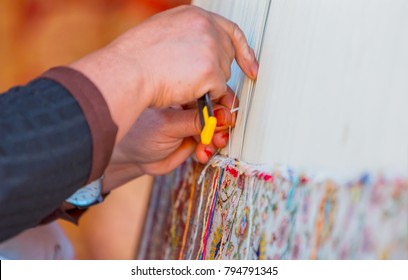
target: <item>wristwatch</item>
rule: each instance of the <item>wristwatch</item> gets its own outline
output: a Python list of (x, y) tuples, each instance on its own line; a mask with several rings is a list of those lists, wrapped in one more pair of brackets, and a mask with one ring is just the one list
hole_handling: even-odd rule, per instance
[(102, 183), (103, 175), (102, 177), (94, 181), (89, 184), (78, 190), (56, 209), (38, 223), (41, 225), (47, 224), (57, 219), (62, 219), (73, 223), (78, 224), (79, 219), (87, 210), (90, 206), (103, 202), (104, 198), (111, 193), (102, 194)]
[(102, 202), (104, 198), (102, 194), (102, 183), (103, 177), (102, 177), (98, 179), (85, 186), (78, 190), (65, 201), (79, 209), (83, 209)]

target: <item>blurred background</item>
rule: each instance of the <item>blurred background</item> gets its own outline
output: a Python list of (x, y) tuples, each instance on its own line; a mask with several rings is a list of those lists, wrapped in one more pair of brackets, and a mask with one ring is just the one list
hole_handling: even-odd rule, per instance
[[(13, 86), (26, 83), (51, 67), (69, 63), (105, 45), (122, 33), (154, 14), (178, 5), (191, 3), (185, 0), (30, 0), (0, 0), (0, 93)], [(74, 246), (77, 259), (134, 259), (143, 225), (152, 179), (148, 177), (142, 177), (114, 191), (103, 204), (94, 207), (86, 213), (77, 226), (64, 222), (60, 222)]]

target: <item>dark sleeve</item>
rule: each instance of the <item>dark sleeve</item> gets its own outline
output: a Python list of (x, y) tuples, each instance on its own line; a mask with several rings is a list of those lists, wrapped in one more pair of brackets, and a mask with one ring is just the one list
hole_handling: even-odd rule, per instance
[(63, 201), (81, 187), (101, 176), (109, 161), (116, 135), (117, 127), (112, 120), (105, 100), (92, 82), (80, 73), (69, 68), (59, 67), (46, 72), (43, 76), (25, 86), (13, 88), (0, 96), (0, 242), (5, 240), (28, 228), (38, 225), (42, 220), (60, 206)]

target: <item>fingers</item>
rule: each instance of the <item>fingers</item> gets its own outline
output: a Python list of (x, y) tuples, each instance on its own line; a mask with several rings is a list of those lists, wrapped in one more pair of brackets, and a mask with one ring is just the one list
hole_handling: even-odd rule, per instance
[(235, 57), (238, 64), (247, 76), (253, 79), (256, 79), (258, 72), (259, 65), (255, 57), (254, 51), (250, 48), (246, 39), (245, 35), (238, 25), (230, 21), (225, 18), (214, 13), (210, 13), (216, 21), (224, 30), (228, 35), (231, 40), (233, 46), (235, 50)]
[(235, 50), (231, 40), (228, 36), (225, 36), (225, 32), (219, 25), (215, 25), (215, 27), (218, 31), (219, 36), (218, 37), (217, 35), (219, 44), (218, 45), (220, 54), (225, 54), (221, 57), (220, 61), (220, 65), (225, 75), (226, 81), (230, 80), (231, 74), (231, 65), (235, 57)]
[(219, 99), (215, 101), (217, 105), (214, 105), (214, 115), (215, 113), (215, 109), (216, 111), (219, 106), (223, 106), (229, 110), (229, 115), (232, 119), (228, 119), (228, 123), (223, 124), (222, 122), (218, 122), (218, 125), (222, 125), (220, 124), (227, 125), (233, 127), (235, 127), (236, 117), (237, 117), (237, 113), (236, 111), (231, 114), (231, 109), (234, 109), (239, 107), (239, 101), (237, 97), (235, 95), (231, 88), (228, 87), (228, 90), (226, 94)]
[(214, 105), (214, 114), (217, 119), (217, 125), (216, 132), (213, 137), (212, 143), (209, 145), (205, 145), (199, 142), (196, 148), (196, 157), (198, 161), (204, 164), (208, 162), (218, 149), (221, 149), (227, 146), (229, 138), (229, 127), (233, 126), (235, 125), (236, 113), (231, 114), (230, 110), (232, 109), (233, 103), (238, 103), (236, 98), (234, 102), (234, 95), (230, 88), (227, 94), (226, 94), (218, 100), (216, 105)]
[[(239, 106), (239, 101), (233, 90), (228, 86), (227, 86), (225, 92), (220, 97), (213, 99), (212, 100), (214, 110), (217, 105), (218, 104), (224, 106), (229, 109), (236, 108)], [(193, 101), (185, 104), (178, 108), (188, 109), (192, 109), (197, 107), (197, 101)]]
[(200, 142), (197, 144), (196, 151), (196, 157), (199, 162), (204, 164), (207, 163), (216, 152), (218, 150), (216, 146), (212, 143), (208, 145), (205, 145)]
[[(200, 135), (201, 131), (201, 125), (198, 113), (197, 108), (193, 109), (185, 110), (172, 109), (168, 109), (162, 110), (161, 115), (162, 121), (168, 123), (163, 129), (163, 133), (173, 138), (183, 138)], [(217, 125), (216, 132), (227, 129), (233, 124), (234, 118), (227, 107), (219, 105), (214, 108), (214, 115), (217, 119)]]
[[(214, 99), (219, 98), (223, 96), (227, 90), (227, 79), (230, 74), (230, 70), (225, 69), (225, 70), (221, 68), (226, 68), (225, 64), (224, 66), (219, 65), (218, 67), (214, 67), (211, 71), (209, 76), (204, 85), (204, 89), (200, 92), (200, 96), (201, 96), (209, 91), (211, 99)], [(229, 71), (228, 74), (224, 71)]]
[(223, 130), (214, 134), (213, 140), (212, 143), (219, 149), (221, 149), (227, 146), (229, 138), (229, 130), (227, 129), (228, 130)]
[(201, 125), (198, 114), (196, 103), (190, 103), (182, 107), (185, 109), (173, 108), (162, 110), (164, 119), (168, 125), (165, 132), (168, 135), (175, 138), (185, 138), (187, 137), (196, 143), (198, 143), (195, 149), (196, 151), (195, 155), (198, 161), (202, 163), (207, 163), (218, 150), (227, 146), (229, 137), (229, 127), (234, 126), (236, 118), (236, 112), (231, 114), (231, 108), (236, 108), (238, 105), (238, 100), (232, 90), (229, 87), (226, 92), (224, 92), (223, 96), (214, 101), (218, 102), (213, 106), (214, 110), (214, 115), (217, 119), (217, 124), (216, 131), (213, 137), (212, 143), (209, 145), (205, 145), (200, 142)]
[(230, 87), (227, 87), (227, 92), (219, 99), (215, 102), (226, 107), (229, 109), (233, 108), (237, 108), (239, 104), (238, 105), (239, 101), (237, 97), (233, 91)]
[[(189, 139), (195, 143), (198, 142), (196, 149), (196, 156), (199, 162), (206, 163), (215, 154), (217, 150), (223, 148), (228, 144), (229, 128), (232, 125), (233, 117), (228, 108), (220, 105), (215, 109), (214, 114), (217, 119), (217, 125), (216, 132), (213, 137), (211, 145), (203, 145), (200, 140), (201, 126), (198, 115), (197, 109), (184, 110), (170, 109), (165, 110), (165, 118), (169, 123), (165, 132), (165, 133), (171, 137)], [(191, 139), (192, 135), (196, 140)], [(170, 163), (166, 163), (166, 165), (171, 165)]]
[(218, 150), (223, 148), (227, 146), (229, 138), (229, 132), (228, 130), (224, 130), (214, 134), (213, 139), (211, 144), (207, 145), (205, 145), (200, 142), (197, 144), (196, 149), (196, 154), (195, 152), (196, 157), (199, 162), (204, 164), (208, 162), (211, 158)]
[(218, 53), (218, 67), (213, 65), (209, 79), (207, 79), (204, 90), (198, 94), (210, 92), (212, 98), (217, 98), (221, 96), (226, 89), (226, 84), (231, 76), (231, 65), (234, 57), (239, 65), (246, 75), (252, 79), (256, 79), (258, 72), (259, 65), (256, 59), (254, 51), (250, 47), (243, 32), (238, 25), (219, 15), (209, 12), (210, 17), (215, 22), (214, 26), (217, 32), (216, 38), (217, 46), (213, 53)]
[[(182, 106), (186, 110), (170, 109), (163, 110), (165, 115), (164, 118), (170, 123), (168, 126), (167, 133), (173, 137), (179, 137), (181, 138), (200, 135), (201, 131), (201, 125), (197, 109), (197, 103), (193, 102)], [(226, 93), (224, 92), (223, 96), (214, 101), (217, 103), (213, 105), (214, 115), (217, 119), (217, 123), (216, 132), (222, 131), (235, 126), (236, 116), (236, 112), (231, 114), (230, 109), (238, 107), (238, 100), (232, 90), (228, 86)]]
[(144, 173), (150, 175), (156, 176), (165, 174), (173, 170), (182, 163), (193, 153), (196, 146), (196, 142), (191, 138), (185, 138), (181, 144), (174, 152), (164, 159), (160, 161), (149, 164), (145, 164), (141, 167)]
[(217, 125), (216, 132), (213, 137), (212, 143), (207, 146), (199, 143), (196, 148), (196, 157), (199, 162), (203, 163), (207, 163), (215, 152), (216, 150), (221, 149), (227, 146), (229, 138), (229, 127), (234, 127), (237, 113), (235, 112), (231, 114), (231, 109), (239, 107), (239, 101), (236, 97), (233, 91), (228, 87), (227, 92), (220, 98), (213, 101), (217, 104), (214, 105), (214, 114), (217, 119)]
[(199, 135), (201, 131), (201, 125), (197, 109), (182, 110), (169, 108), (161, 111), (162, 115), (162, 119), (165, 124), (162, 132), (168, 136), (172, 138), (184, 138)]

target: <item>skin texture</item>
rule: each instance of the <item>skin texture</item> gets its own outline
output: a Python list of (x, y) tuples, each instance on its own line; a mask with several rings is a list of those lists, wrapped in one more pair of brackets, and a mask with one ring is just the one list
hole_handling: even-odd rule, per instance
[(143, 174), (156, 175), (161, 175), (169, 172), (183, 162), (195, 151), (195, 155), (198, 160), (203, 163), (207, 162), (217, 150), (226, 146), (228, 142), (228, 136), (229, 127), (235, 125), (236, 113), (232, 114), (230, 112), (233, 102), (234, 96), (233, 92), (229, 92), (219, 99), (217, 104), (214, 108), (214, 112), (217, 117), (218, 123), (211, 145), (204, 145), (199, 141), (200, 125), (197, 108), (188, 109), (172, 108), (161, 109), (151, 108), (146, 109), (139, 118), (122, 141), (115, 147), (110, 164), (106, 170), (104, 182), (104, 190), (109, 191)]
[[(106, 189), (109, 190), (142, 174), (158, 175), (171, 171), (195, 151), (198, 160), (204, 164), (219, 148), (225, 147), (228, 140), (228, 127), (234, 125), (235, 117), (228, 111), (232, 106), (233, 94), (226, 84), (231, 74), (230, 66), (234, 58), (247, 76), (253, 79), (257, 77), (258, 65), (253, 50), (248, 46), (245, 36), (238, 26), (225, 18), (193, 6), (181, 6), (156, 15), (128, 31), (107, 46), (69, 65), (88, 76), (100, 90), (108, 104), (111, 114), (119, 129), (111, 162), (105, 174)], [(220, 125), (211, 145), (198, 144), (200, 127), (195, 104), (197, 99), (208, 91), (214, 103), (215, 114)]]

